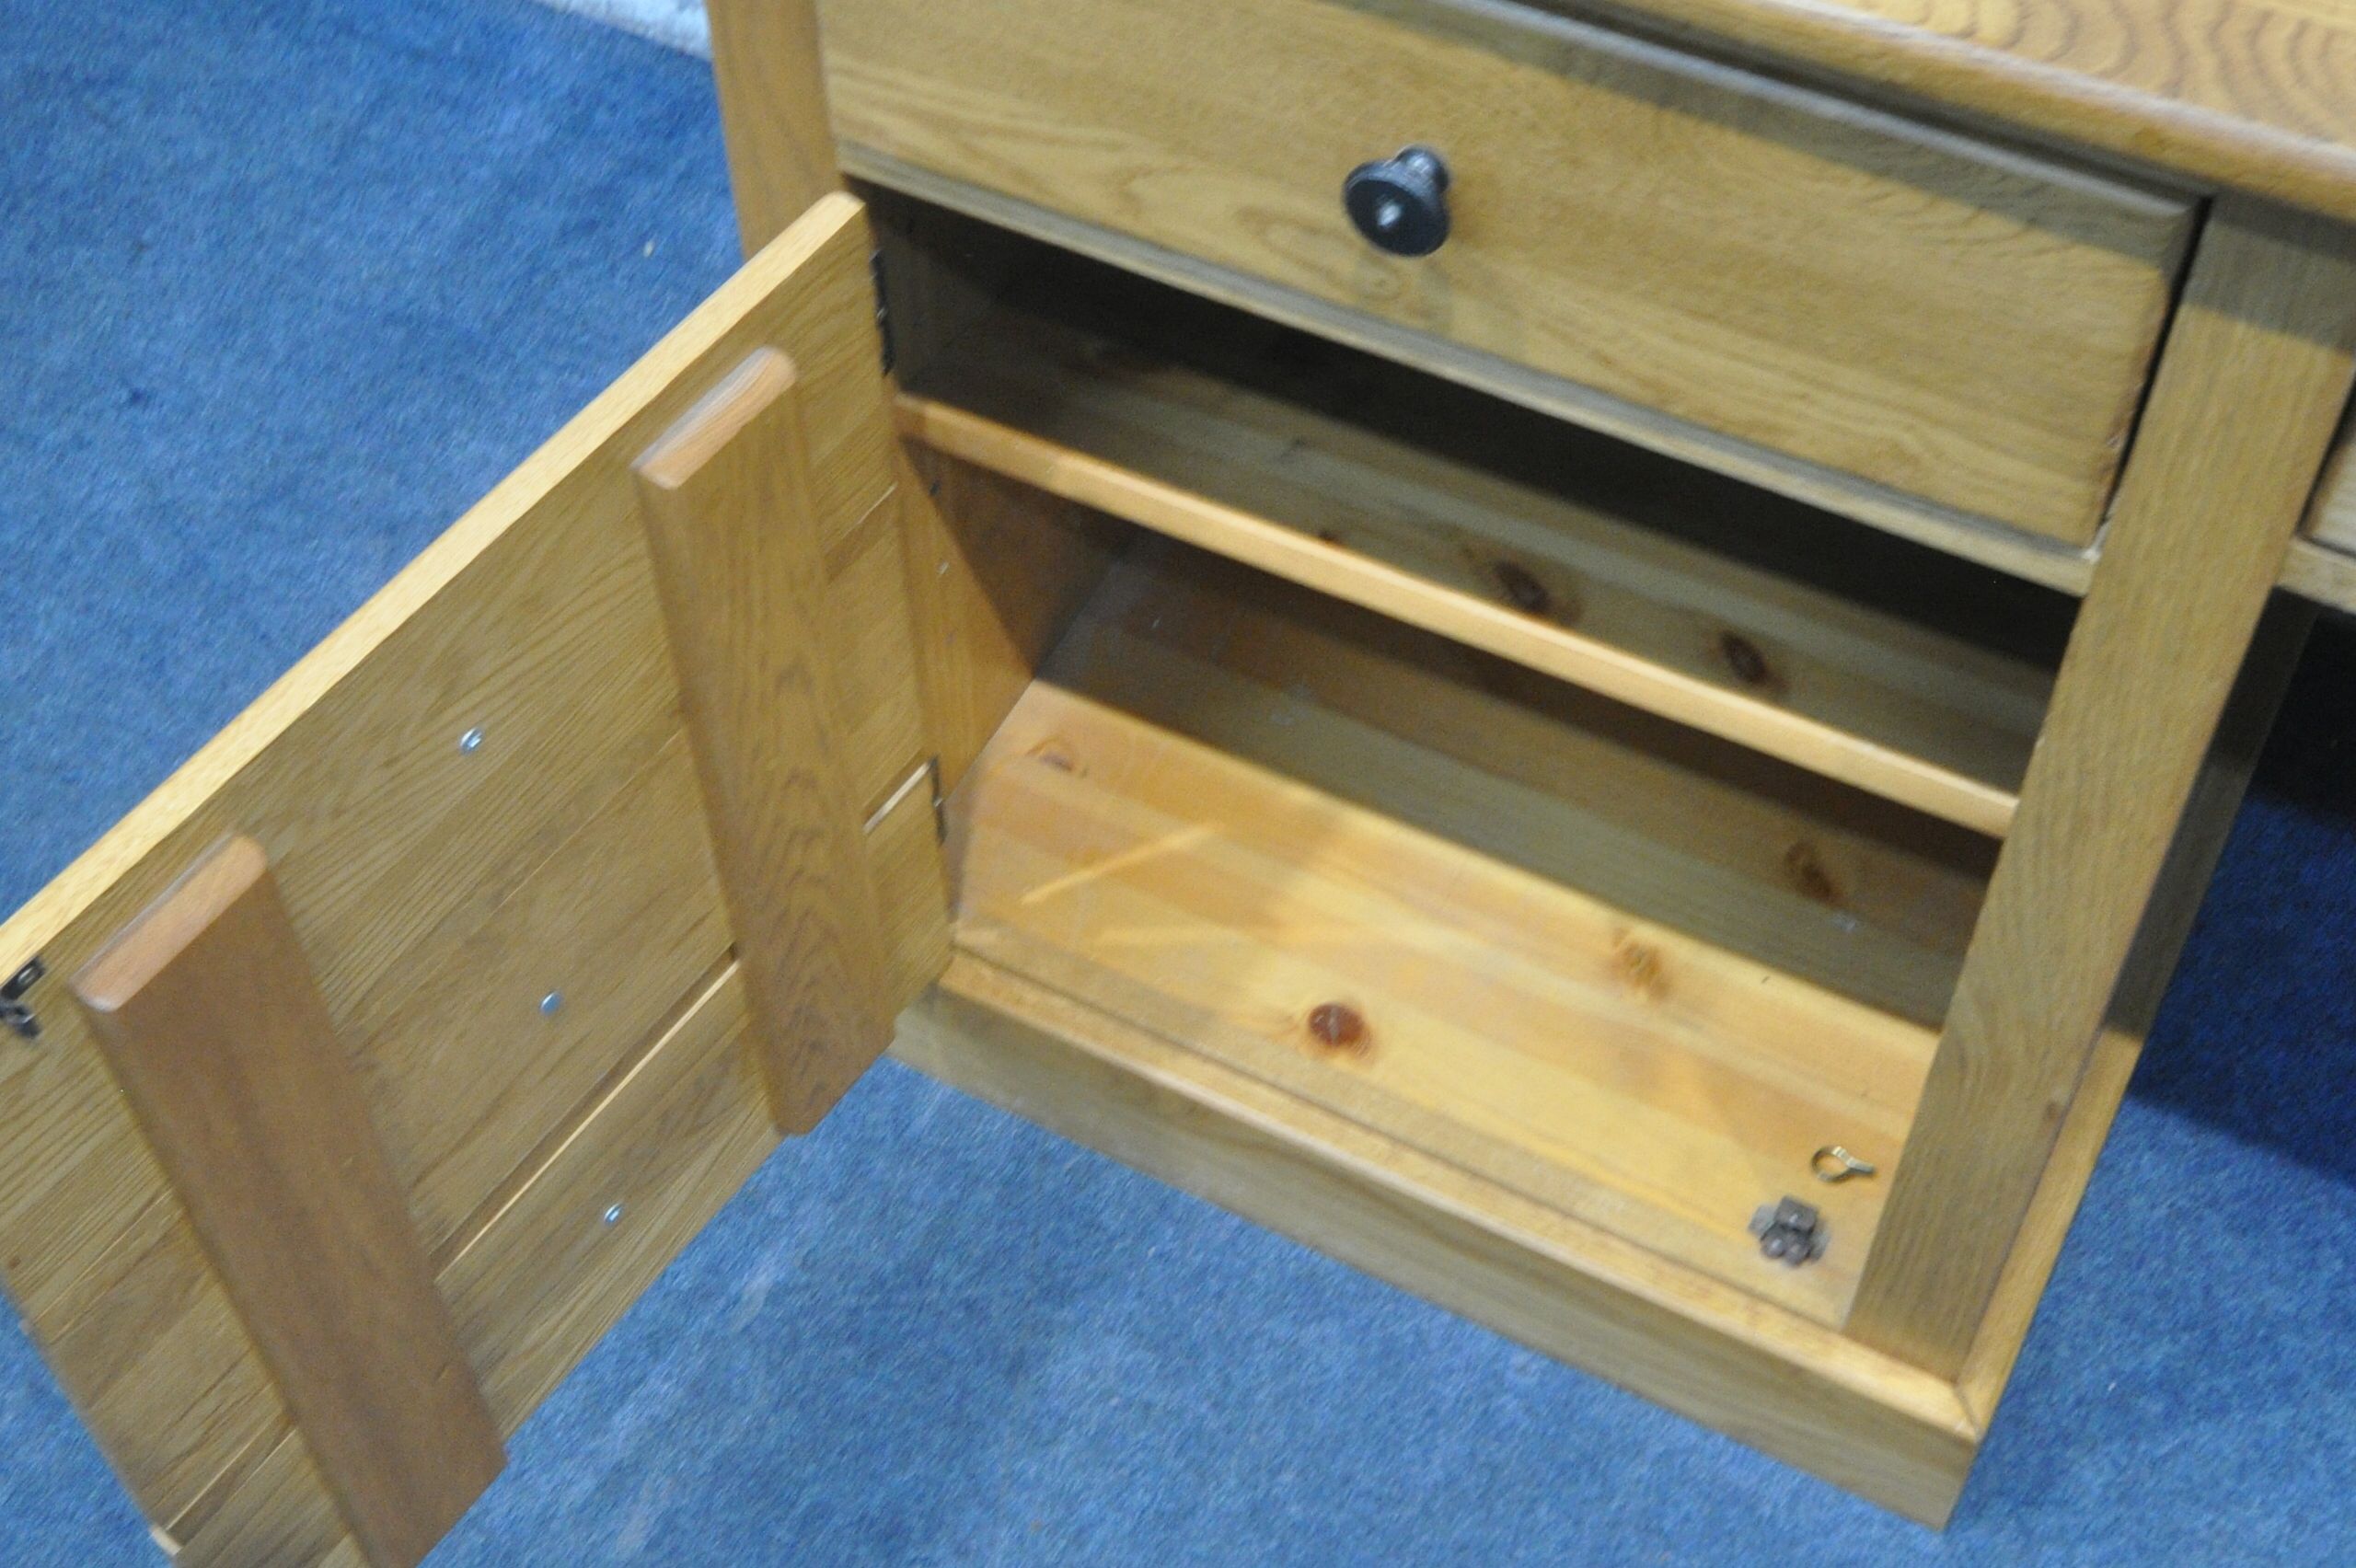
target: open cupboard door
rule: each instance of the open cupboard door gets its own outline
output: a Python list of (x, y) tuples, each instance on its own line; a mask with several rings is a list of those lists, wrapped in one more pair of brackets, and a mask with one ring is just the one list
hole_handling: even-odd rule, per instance
[(182, 1563), (415, 1562), (498, 1470), (508, 1435), (787, 1132), (812, 1127), (890, 1040), (895, 1015), (947, 962), (946, 912), (862, 207), (824, 198), (0, 931), (9, 1029), (0, 1032), (0, 1253), (18, 1311), (161, 1539)]

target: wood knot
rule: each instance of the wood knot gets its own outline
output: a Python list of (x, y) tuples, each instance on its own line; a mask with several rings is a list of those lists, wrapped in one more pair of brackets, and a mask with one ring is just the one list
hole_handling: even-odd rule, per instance
[(1804, 840), (1793, 843), (1784, 855), (1784, 866), (1796, 890), (1805, 897), (1822, 904), (1837, 905), (1841, 901), (1841, 890), (1813, 845)]
[(1320, 1047), (1330, 1054), (1363, 1057), (1370, 1049), (1368, 1026), (1362, 1014), (1345, 1003), (1327, 1002), (1311, 1009), (1305, 1022), (1309, 1037)]
[(1636, 995), (1657, 1003), (1668, 995), (1669, 985), (1664, 960), (1657, 947), (1637, 940), (1631, 932), (1622, 931), (1613, 940), (1612, 957), (1623, 981)]
[(1517, 609), (1533, 616), (1547, 616), (1553, 608), (1553, 596), (1537, 577), (1517, 562), (1507, 559), (1498, 559), (1492, 563), (1491, 571), (1505, 597)]
[(1719, 635), (1716, 647), (1719, 656), (1739, 684), (1756, 689), (1773, 689), (1780, 682), (1765, 655), (1756, 644), (1738, 632), (1727, 630)]
[(1032, 757), (1046, 766), (1069, 774), (1078, 774), (1080, 770), (1075, 761), (1058, 739), (1047, 739), (1034, 746), (1029, 754)]

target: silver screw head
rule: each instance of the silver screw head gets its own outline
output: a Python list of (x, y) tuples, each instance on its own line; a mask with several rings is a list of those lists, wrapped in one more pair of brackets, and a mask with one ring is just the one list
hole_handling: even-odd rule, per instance
[(479, 750), (484, 740), (484, 732), (479, 726), (466, 731), (459, 739), (458, 747), (462, 754), (471, 754)]
[(604, 1224), (610, 1226), (617, 1224), (622, 1217), (624, 1211), (623, 1205), (616, 1204), (607, 1207), (604, 1212), (602, 1216)]
[(563, 998), (560, 992), (552, 990), (542, 997), (538, 1004), (538, 1009), (544, 1017), (552, 1017), (561, 1009)]

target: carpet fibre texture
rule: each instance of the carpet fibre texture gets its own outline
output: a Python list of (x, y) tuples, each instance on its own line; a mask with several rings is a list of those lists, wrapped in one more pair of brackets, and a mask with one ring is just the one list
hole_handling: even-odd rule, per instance
[[(2315, 643), (1974, 1482), (1949, 1534), (1936, 1536), (888, 1063), (814, 1136), (783, 1148), (519, 1434), (509, 1470), (433, 1559), (435, 1564), (1020, 1563), (2336, 1563), (2356, 1558), (2356, 635), (2328, 623)], [(6, 693), (0, 905), (25, 898), (731, 271), (735, 246), (711, 92), (701, 63), (524, 0), (0, 0), (0, 366), (1, 692)], [(154, 1561), (144, 1530), (20, 1332), (0, 1337), (0, 1563), (89, 1565)]]

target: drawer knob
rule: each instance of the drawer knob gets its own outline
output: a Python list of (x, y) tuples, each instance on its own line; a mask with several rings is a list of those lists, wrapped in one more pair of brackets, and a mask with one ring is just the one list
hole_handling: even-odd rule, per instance
[(1345, 207), (1358, 232), (1377, 248), (1395, 255), (1416, 257), (1434, 253), (1449, 236), (1449, 218), (1445, 197), (1450, 180), (1448, 167), (1438, 154), (1426, 146), (1409, 146), (1391, 158), (1364, 164), (1350, 172), (1344, 184)]

